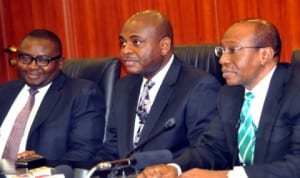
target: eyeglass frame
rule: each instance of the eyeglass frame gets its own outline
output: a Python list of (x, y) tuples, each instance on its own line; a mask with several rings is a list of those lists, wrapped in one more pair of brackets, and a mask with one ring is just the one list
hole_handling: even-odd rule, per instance
[[(43, 67), (48, 66), (51, 61), (61, 58), (63, 56), (60, 54), (56, 56), (52, 57), (50, 57), (45, 55), (41, 55), (34, 57), (33, 57), (30, 55), (19, 52), (17, 56), (18, 56), (18, 60), (23, 64), (29, 65), (30, 64), (34, 61), (35, 61), (35, 63), (39, 66)], [(23, 62), (25, 61), (21, 59), (22, 57), (23, 56), (30, 57), (30, 62)], [(47, 64), (43, 65), (40, 64), (39, 61), (47, 61)], [(41, 57), (43, 57), (46, 59), (41, 59)]]
[[(230, 47), (226, 47), (226, 48), (221, 46), (217, 46), (214, 51), (215, 55), (219, 58), (224, 54), (234, 54), (238, 52), (243, 49), (251, 48), (255, 49), (264, 48), (266, 47), (260, 46), (242, 46)], [(218, 54), (218, 51), (216, 50), (220, 50), (219, 53), (221, 50), (222, 54)], [(227, 49), (227, 53), (226, 51)]]

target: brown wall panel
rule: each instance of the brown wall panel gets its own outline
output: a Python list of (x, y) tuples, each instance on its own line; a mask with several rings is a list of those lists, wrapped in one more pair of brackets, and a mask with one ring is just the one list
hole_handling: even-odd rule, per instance
[[(119, 56), (119, 42), (118, 38), (122, 25), (127, 18), (134, 13), (140, 10), (149, 9), (156, 9), (161, 11), (167, 15), (173, 24), (175, 37), (174, 40), (175, 44), (212, 43), (218, 43), (226, 29), (235, 21), (239, 19), (256, 17), (271, 20), (278, 27), (282, 37), (283, 49), (281, 57), (283, 61), (290, 61), (292, 50), (300, 48), (300, 29), (297, 24), (300, 18), (300, 1), (296, 0), (267, 0), (263, 1), (259, 0), (205, 0), (0, 0), (0, 15), (1, 21), (0, 28), (0, 50), (11, 44), (17, 45), (25, 34), (35, 28), (46, 28), (51, 30), (58, 34), (63, 41), (64, 55), (67, 58), (94, 57), (113, 56)], [(16, 78), (17, 76), (15, 69), (9, 66), (7, 60), (9, 56), (0, 52), (0, 83)]]
[(138, 10), (137, 4), (131, 3), (130, 8), (125, 7), (130, 4), (130, 1), (126, 0), (119, 1), (119, 0), (102, 1), (96, 0), (80, 1), (82, 0), (69, 0), (68, 16), (66, 17), (68, 22), (68, 30), (70, 33), (68, 37), (70, 50), (71, 51), (68, 55), (68, 57), (91, 57), (114, 56), (119, 55), (119, 35), (121, 26), (125, 20), (131, 14)]
[(189, 43), (187, 44), (198, 43), (212, 43), (216, 41), (218, 37), (217, 33), (216, 22), (216, 15), (214, 5), (214, 1), (210, 0), (210, 1), (181, 0), (165, 0), (161, 1), (159, 0), (147, 1), (141, 0), (141, 10), (148, 9), (156, 9), (162, 12), (168, 16), (173, 25), (174, 29), (174, 40), (175, 44), (182, 44)]

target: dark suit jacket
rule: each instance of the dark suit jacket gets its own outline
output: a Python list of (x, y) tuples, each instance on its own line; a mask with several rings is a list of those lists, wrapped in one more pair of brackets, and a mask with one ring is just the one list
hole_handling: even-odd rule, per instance
[[(31, 127), (26, 147), (27, 150), (33, 150), (51, 160), (59, 160), (63, 159), (72, 160), (89, 160), (94, 156), (96, 149), (102, 142), (104, 132), (105, 116), (105, 100), (103, 94), (96, 84), (86, 80), (76, 79), (71, 79), (61, 72), (53, 82), (46, 94), (38, 110), (33, 123)], [(0, 124), (2, 123), (17, 95), (24, 85), (24, 80), (15, 80), (1, 86), (0, 91)]]
[[(249, 178), (272, 177), (300, 177), (300, 172), (299, 166), (300, 164), (300, 109), (299, 105), (300, 97), (300, 79), (290, 79), (290, 71), (289, 66), (279, 64), (272, 77), (268, 92), (265, 100), (257, 135), (254, 157), (254, 165), (244, 167)], [(243, 101), (244, 93), (244, 87), (235, 87), (225, 86), (221, 89), (218, 101), (219, 117), (213, 120), (207, 131), (203, 135), (200, 144), (195, 148), (187, 151), (174, 161), (179, 164), (185, 170), (196, 167), (212, 169), (222, 169), (231, 168), (235, 165), (239, 165), (237, 139), (237, 133), (239, 122), (239, 117)]]
[[(168, 119), (172, 118), (176, 118), (176, 127), (160, 135), (151, 141), (141, 150), (144, 151), (164, 149), (169, 149), (176, 157), (186, 148), (193, 145), (199, 136), (209, 123), (217, 114), (216, 106), (217, 94), (221, 84), (212, 76), (202, 71), (197, 70), (187, 65), (182, 64), (176, 57), (174, 61), (171, 65), (153, 103), (141, 136), (140, 143), (145, 141), (160, 130)], [(108, 123), (107, 140), (98, 153), (97, 160), (111, 160), (125, 157), (128, 152), (133, 149), (133, 137), (135, 117), (140, 88), (142, 81), (142, 75), (128, 75), (117, 83), (114, 93), (112, 104), (111, 116)]]

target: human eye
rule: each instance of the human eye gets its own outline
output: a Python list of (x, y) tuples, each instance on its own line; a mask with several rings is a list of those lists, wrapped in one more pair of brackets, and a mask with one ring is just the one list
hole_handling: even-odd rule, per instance
[(126, 41), (125, 41), (121, 39), (120, 40), (120, 47), (125, 47), (126, 45)]
[(49, 63), (50, 59), (50, 57), (46, 56), (37, 56), (36, 59), (37, 63), (41, 65), (47, 65)]
[(240, 47), (238, 47), (234, 46), (236, 47), (231, 47), (225, 48), (226, 52), (230, 54), (233, 54), (237, 52), (242, 48)]
[(24, 54), (20, 54), (22, 53), (18, 54), (18, 56), (19, 60), (25, 63), (30, 63), (32, 59), (31, 56)]
[(138, 39), (133, 39), (132, 42), (134, 46), (138, 46), (141, 45), (142, 41)]

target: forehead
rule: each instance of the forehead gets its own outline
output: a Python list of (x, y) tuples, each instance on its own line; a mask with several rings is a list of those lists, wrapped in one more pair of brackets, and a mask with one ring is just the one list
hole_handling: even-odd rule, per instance
[(125, 23), (120, 34), (120, 36), (125, 38), (138, 37), (150, 38), (156, 36), (157, 34), (157, 30), (156, 26), (153, 22), (149, 21), (148, 20), (141, 17), (137, 18), (135, 18)]
[(222, 41), (223, 44), (231, 43), (238, 44), (250, 44), (253, 39), (254, 39), (255, 35), (255, 27), (256, 27), (254, 23), (239, 23), (232, 25), (224, 34)]
[(32, 37), (26, 37), (21, 43), (19, 50), (23, 52), (31, 52), (33, 53), (38, 52), (36, 53), (50, 52), (48, 53), (55, 51), (56, 47), (54, 42), (48, 39), (44, 39)]

